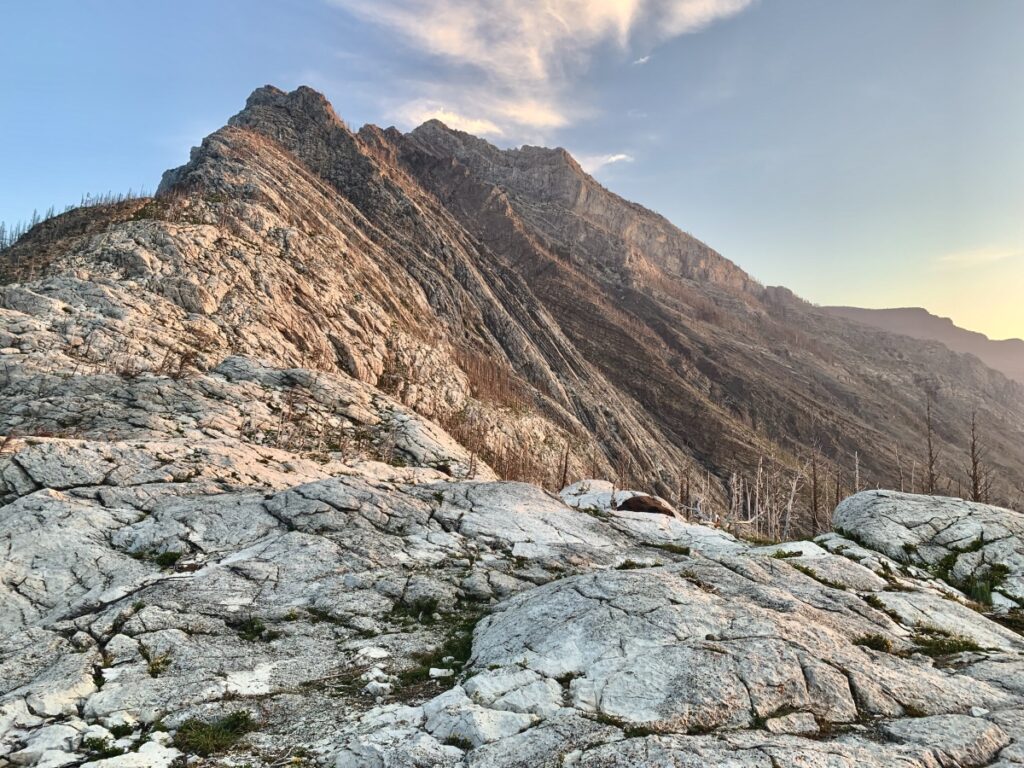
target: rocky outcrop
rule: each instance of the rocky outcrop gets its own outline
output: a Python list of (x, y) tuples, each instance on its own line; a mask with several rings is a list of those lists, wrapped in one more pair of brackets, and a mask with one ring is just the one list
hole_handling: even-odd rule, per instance
[(836, 529), (897, 560), (929, 570), (977, 599), (1004, 609), (1024, 608), (1024, 514), (996, 507), (940, 497), (919, 497), (891, 492), (878, 491), (851, 497), (838, 507), (833, 518)]
[[(250, 731), (220, 764), (272, 765), (292, 755), (336, 766), (433, 765), (511, 766), (570, 763), (584, 765), (788, 763), (796, 758), (853, 765), (982, 765), (1019, 760), (1024, 721), (1024, 636), (978, 613), (977, 606), (935, 575), (863, 546), (906, 507), (908, 521), (927, 506), (932, 526), (946, 531), (968, 513), (987, 538), (1020, 541), (987, 508), (914, 497), (894, 497), (886, 514), (859, 518), (855, 542), (834, 533), (819, 541), (754, 548), (712, 528), (658, 515), (612, 509), (595, 480), (565, 490), (572, 507), (528, 484), (456, 480), (430, 469), (312, 462), (231, 439), (110, 442), (51, 439), (16, 440), (0, 462), (5, 504), (0, 513), (0, 670), (0, 747), (13, 765), (166, 765), (198, 749), (188, 729), (245, 713)], [(878, 503), (878, 494), (860, 494), (839, 507), (837, 519)]]
[[(371, 128), (353, 135), (314, 92), (265, 89), (165, 179), (159, 198), (124, 202), (43, 224), (2, 254), (0, 294), (0, 768), (8, 766), (447, 766), (637, 765), (1006, 766), (1024, 764), (1024, 640), (1020, 633), (1022, 527), (1011, 511), (939, 498), (872, 492), (848, 498), (835, 512), (836, 531), (812, 540), (758, 547), (716, 527), (713, 438), (766, 448), (781, 440), (715, 403), (712, 379), (762, 393), (780, 385), (781, 358), (764, 350), (756, 321), (740, 342), (723, 325), (661, 324), (665, 286), (697, 284), (753, 319), (770, 316), (756, 288), (719, 256), (589, 182), (565, 153), (528, 150), (508, 155), (430, 125), (412, 137)], [(619, 279), (633, 301), (647, 289), (653, 314), (595, 314), (593, 301), (574, 320), (565, 303), (585, 295), (569, 278), (600, 295)], [(817, 382), (846, 403), (832, 413), (836, 446), (853, 433), (861, 358)], [(572, 226), (590, 267), (568, 270), (556, 238), (526, 206), (532, 194)], [(977, 396), (1017, 430), (1017, 395), (974, 371)], [(663, 379), (677, 341), (671, 326), (704, 341)], [(798, 356), (784, 364), (786, 388), (825, 369)], [(498, 479), (532, 474), (549, 485), (593, 474), (621, 480), (580, 479), (554, 495), (537, 485)], [(742, 383), (739, 362), (768, 355), (755, 386)], [(836, 324), (824, 334), (840, 350), (867, 348)], [(693, 504), (672, 499), (689, 469), (701, 491)], [(906, 402), (881, 384), (870, 395), (876, 405)], [(785, 450), (807, 437), (795, 416)], [(610, 347), (587, 327), (631, 340)], [(662, 401), (658, 387), (678, 385), (678, 400)], [(874, 367), (880, 380), (912, 364)], [(447, 141), (461, 143), (446, 160), (434, 154)], [(651, 252), (621, 258), (619, 246)], [(532, 270), (550, 263), (550, 283)]]

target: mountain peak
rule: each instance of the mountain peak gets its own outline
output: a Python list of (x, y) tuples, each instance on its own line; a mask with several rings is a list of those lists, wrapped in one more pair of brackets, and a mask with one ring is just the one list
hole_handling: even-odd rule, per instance
[(339, 117), (326, 97), (320, 92), (308, 86), (300, 86), (291, 92), (286, 92), (272, 85), (266, 85), (254, 90), (247, 99), (244, 109), (229, 120), (230, 126), (253, 128), (277, 128), (284, 122), (292, 123), (301, 122), (308, 128), (314, 125), (347, 127)]

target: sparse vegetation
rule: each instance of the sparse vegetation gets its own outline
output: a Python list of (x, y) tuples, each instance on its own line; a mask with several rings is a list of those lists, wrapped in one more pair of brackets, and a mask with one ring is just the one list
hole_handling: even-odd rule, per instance
[(117, 746), (109, 739), (104, 737), (90, 737), (83, 739), (80, 747), (90, 758), (95, 760), (113, 758), (124, 754), (125, 750)]
[(182, 556), (184, 553), (173, 551), (167, 551), (156, 555), (153, 559), (156, 564), (165, 569), (169, 569), (174, 567)]
[(628, 558), (614, 568), (617, 570), (629, 570), (644, 569), (654, 567), (654, 564), (650, 563), (642, 563), (629, 559)]
[(228, 626), (237, 632), (242, 639), (248, 642), (270, 642), (281, 636), (280, 632), (266, 628), (266, 626), (258, 617), (248, 616), (244, 618), (231, 619), (226, 622)]
[(438, 611), (439, 604), (437, 599), (432, 597), (418, 597), (411, 599), (403, 599), (395, 602), (391, 612), (394, 617), (407, 617), (421, 623), (432, 623), (434, 614)]
[[(429, 680), (429, 668), (461, 668), (470, 658), (472, 651), (472, 642), (473, 630), (483, 614), (469, 613), (453, 623), (442, 643), (433, 650), (413, 655), (416, 665), (398, 674), (402, 686), (410, 686), (423, 683)], [(440, 685), (449, 685), (454, 683), (455, 677), (437, 679)]]
[(945, 631), (932, 627), (920, 627), (914, 637), (915, 650), (927, 656), (936, 657), (946, 656), (964, 652), (979, 651), (983, 650), (977, 643), (968, 638), (953, 635)]
[(882, 652), (889, 653), (893, 653), (893, 645), (890, 639), (881, 634), (871, 633), (860, 637), (854, 640), (854, 644)]
[(236, 744), (245, 734), (253, 731), (256, 725), (248, 711), (240, 710), (229, 714), (212, 722), (191, 718), (182, 723), (175, 734), (173, 740), (174, 746), (186, 753), (205, 757), (226, 751)]

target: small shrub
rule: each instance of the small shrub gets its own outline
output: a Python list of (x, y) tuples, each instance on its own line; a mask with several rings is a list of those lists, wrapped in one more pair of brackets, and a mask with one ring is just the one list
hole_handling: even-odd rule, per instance
[(114, 725), (108, 728), (111, 734), (116, 740), (130, 735), (134, 732), (134, 727), (127, 723)]
[(651, 545), (651, 546), (673, 554), (688, 556), (691, 554), (691, 547), (679, 545), (672, 543), (660, 543)]
[(863, 598), (866, 603), (873, 608), (884, 612), (887, 610), (883, 601), (875, 594), (870, 594)]
[(116, 746), (108, 739), (104, 737), (90, 737), (83, 740), (80, 748), (88, 754), (90, 758), (103, 759), (115, 757), (124, 754), (124, 750)]
[(171, 664), (171, 659), (169, 655), (166, 654), (149, 660), (148, 671), (151, 677), (156, 678), (160, 676)]
[(153, 558), (154, 562), (162, 568), (165, 569), (169, 569), (174, 567), (183, 554), (182, 552), (167, 551), (169, 552), (160, 553)]
[(650, 563), (642, 563), (628, 559), (615, 567), (616, 570), (627, 570), (644, 569), (653, 567)]
[(983, 650), (977, 643), (968, 638), (953, 635), (947, 632), (931, 627), (922, 627), (914, 637), (914, 643), (918, 652), (931, 657), (938, 657), (952, 655), (964, 652), (979, 651)]
[(199, 719), (191, 718), (182, 723), (173, 738), (174, 746), (184, 752), (205, 757), (227, 750), (240, 740), (245, 734), (255, 729), (255, 722), (247, 711), (236, 711), (212, 722), (205, 722)]
[(471, 741), (462, 737), (455, 735), (451, 735), (444, 741), (444, 745), (453, 746), (464, 751), (470, 751), (474, 746)]
[(873, 633), (858, 638), (853, 641), (855, 645), (866, 647), (880, 652), (893, 653), (893, 644), (888, 638), (881, 634)]
[(803, 554), (799, 551), (795, 551), (789, 552), (782, 550), (778, 550), (770, 556), (775, 559), (789, 559), (799, 557)]
[(248, 642), (256, 642), (258, 641), (269, 642), (280, 637), (280, 632), (268, 629), (266, 626), (259, 618), (250, 616), (244, 619), (233, 619), (226, 622), (228, 626), (236, 631), (242, 639)]

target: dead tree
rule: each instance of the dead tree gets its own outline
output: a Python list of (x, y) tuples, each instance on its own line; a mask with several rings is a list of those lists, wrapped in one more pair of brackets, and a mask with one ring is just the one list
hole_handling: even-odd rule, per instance
[(819, 514), (819, 491), (818, 468), (818, 459), (817, 454), (813, 454), (811, 462), (811, 535), (815, 537), (820, 529)]
[(937, 473), (938, 453), (935, 443), (935, 439), (932, 412), (932, 396), (929, 392), (926, 403), (926, 425), (927, 447), (926, 494), (933, 495), (938, 491), (938, 477)]
[(975, 502), (989, 502), (992, 483), (992, 472), (986, 463), (987, 455), (987, 449), (980, 440), (977, 427), (977, 413), (972, 410), (969, 450), (969, 464), (967, 468), (967, 472), (970, 482), (970, 499)]

